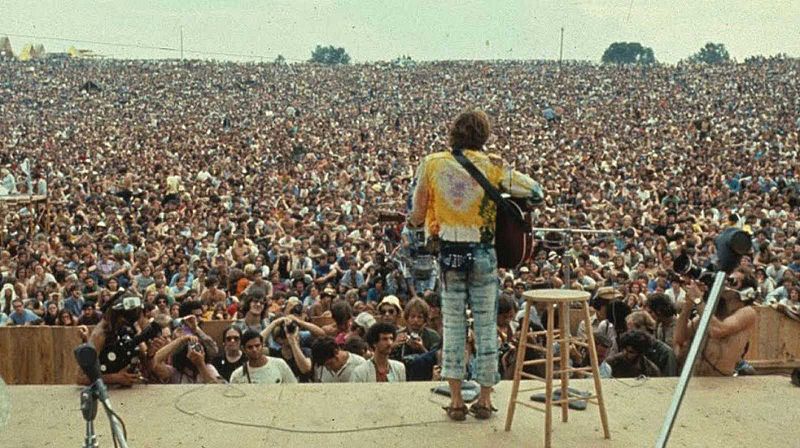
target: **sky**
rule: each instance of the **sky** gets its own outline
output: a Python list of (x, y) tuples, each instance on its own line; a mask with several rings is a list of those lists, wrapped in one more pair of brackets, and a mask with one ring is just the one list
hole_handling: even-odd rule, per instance
[[(572, 0), (554, 1), (518, 0), (188, 0), (3, 0), (0, 10), (0, 37), (8, 35), (16, 53), (27, 43), (42, 43), (49, 52), (65, 51), (70, 45), (118, 58), (178, 58), (180, 52), (142, 47), (179, 48), (181, 28), (183, 32), (184, 55), (188, 58), (270, 61), (280, 54), (290, 61), (306, 61), (316, 44), (344, 47), (354, 62), (390, 60), (405, 54), (416, 60), (472, 59), (559, 59), (560, 28), (564, 28), (563, 58), (598, 61), (607, 45), (617, 41), (635, 41), (652, 48), (659, 62), (674, 63), (691, 55), (708, 41), (724, 43), (732, 57), (741, 61), (750, 55), (784, 53), (800, 58), (800, 0), (692, 0)], [(43, 38), (47, 37), (92, 41), (97, 43), (74, 43)], [(125, 44), (129, 47), (102, 44), (98, 42)]]

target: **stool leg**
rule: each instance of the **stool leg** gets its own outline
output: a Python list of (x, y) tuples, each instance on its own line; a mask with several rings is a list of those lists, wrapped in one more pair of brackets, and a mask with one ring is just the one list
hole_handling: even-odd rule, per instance
[[(560, 342), (560, 361), (559, 363), (561, 371), (560, 377), (561, 389), (561, 399), (565, 400), (569, 398), (568, 390), (569, 376), (567, 369), (569, 369), (569, 349), (570, 345), (568, 339), (570, 335), (569, 328), (569, 324), (567, 314), (567, 304), (562, 302), (559, 306), (559, 320), (560, 338), (563, 342)], [(568, 402), (565, 401), (561, 403), (562, 413), (562, 422), (568, 422)]]
[(554, 323), (555, 314), (554, 311), (554, 304), (551, 302), (547, 302), (547, 317), (546, 348), (546, 373), (545, 377), (546, 385), (546, 400), (545, 405), (546, 409), (545, 432), (545, 448), (549, 448), (551, 445), (552, 421), (552, 403), (554, 362), (553, 357)]
[(583, 301), (584, 319), (588, 342), (596, 395), (597, 395), (598, 405), (605, 438), (610, 440), (610, 433), (607, 418), (606, 410), (604, 404), (601, 381), (599, 373), (599, 363), (591, 323), (591, 318), (588, 303)]
[(526, 301), (525, 311), (522, 328), (520, 334), (520, 338), (517, 349), (512, 389), (508, 407), (505, 427), (505, 431), (510, 431), (514, 416), (515, 408), (521, 377), (521, 373), (524, 367), (525, 356), (528, 331), (529, 327), (531, 302)]

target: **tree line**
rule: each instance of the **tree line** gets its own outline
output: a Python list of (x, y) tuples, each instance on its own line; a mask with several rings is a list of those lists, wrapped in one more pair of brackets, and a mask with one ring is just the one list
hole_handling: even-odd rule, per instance
[[(645, 65), (652, 64), (656, 62), (655, 56), (652, 48), (644, 47), (641, 43), (635, 42), (614, 42), (606, 49), (601, 58), (601, 62), (612, 64), (640, 64)], [(730, 56), (724, 44), (718, 43), (708, 42), (694, 54), (687, 58), (687, 62), (713, 64), (718, 64), (730, 61)]]

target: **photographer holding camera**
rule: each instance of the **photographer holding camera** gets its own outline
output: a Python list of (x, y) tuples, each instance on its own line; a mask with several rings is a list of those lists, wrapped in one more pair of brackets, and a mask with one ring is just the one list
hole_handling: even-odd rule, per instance
[[(757, 314), (750, 304), (755, 297), (756, 284), (752, 276), (738, 270), (728, 278), (732, 284), (724, 288), (720, 295), (720, 301), (715, 314), (711, 319), (708, 329), (708, 338), (700, 356), (697, 367), (694, 373), (698, 376), (733, 376), (738, 363), (745, 353), (751, 331), (756, 324)], [(687, 288), (687, 300), (684, 302), (676, 323), (674, 337), (674, 345), (679, 358), (682, 363), (688, 352), (689, 347), (700, 320), (705, 305), (703, 301), (706, 287), (700, 281), (692, 281)], [(697, 315), (691, 316), (696, 307)]]
[(312, 374), (311, 351), (309, 347), (313, 338), (326, 336), (324, 332), (320, 327), (302, 320), (294, 313), (274, 320), (260, 335), (267, 343), (270, 357), (279, 358), (286, 362), (297, 379), (301, 382), (310, 382)]
[[(152, 369), (151, 352), (146, 343), (152, 340), (151, 347), (164, 341), (158, 340), (162, 332), (161, 325), (155, 322), (149, 323), (142, 311), (142, 303), (139, 297), (129, 292), (121, 292), (112, 300), (108, 302), (105, 308), (102, 321), (94, 329), (88, 340), (97, 349), (102, 377), (105, 384), (116, 384), (127, 386), (142, 382)], [(88, 379), (83, 372), (79, 372), (78, 380), (79, 384), (88, 384)]]
[[(178, 337), (157, 351), (153, 361), (153, 370), (155, 374), (162, 383), (173, 384), (191, 384), (204, 383), (209, 384), (225, 382), (214, 366), (209, 362), (207, 352), (197, 336), (187, 334)], [(171, 365), (167, 364), (167, 360), (171, 358)]]

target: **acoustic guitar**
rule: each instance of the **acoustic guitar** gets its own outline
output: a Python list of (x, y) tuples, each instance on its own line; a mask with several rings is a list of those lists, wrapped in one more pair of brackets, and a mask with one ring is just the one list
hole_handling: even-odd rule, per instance
[[(497, 256), (498, 268), (509, 269), (516, 269), (532, 257), (535, 251), (535, 244), (529, 203), (525, 199), (505, 197), (506, 201), (510, 204), (509, 212), (516, 214), (516, 217), (502, 212), (498, 207), (495, 230), (495, 248)], [(385, 211), (378, 211), (378, 222), (405, 222), (405, 215), (399, 212)]]

